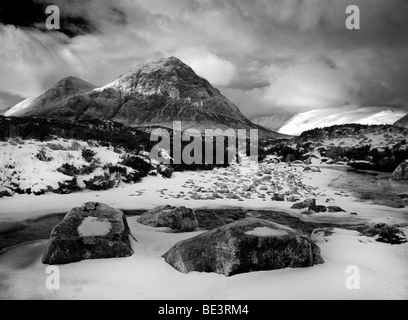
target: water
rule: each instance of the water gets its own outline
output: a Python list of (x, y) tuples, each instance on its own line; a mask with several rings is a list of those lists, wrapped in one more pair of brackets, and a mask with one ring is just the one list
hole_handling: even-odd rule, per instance
[(11, 225), (9, 230), (3, 230), (0, 234), (0, 256), (3, 249), (21, 244), (22, 243), (29, 242), (42, 239), (48, 239), (50, 235), (53, 228), (64, 218), (65, 214), (58, 214), (31, 221), (27, 221)]
[(347, 169), (336, 179), (331, 182), (330, 187), (331, 187), (339, 191), (344, 191), (352, 194), (362, 201), (367, 201), (395, 208), (403, 208), (408, 203), (404, 201), (404, 198), (408, 198), (408, 181), (395, 181), (391, 180), (391, 173), (383, 173), (364, 171), (358, 171), (351, 169)]
[[(383, 205), (397, 208), (408, 204), (408, 203), (403, 201), (403, 198), (408, 198), (408, 182), (398, 182), (390, 180), (391, 174), (386, 173), (364, 172), (344, 168), (342, 173), (337, 179), (333, 180), (330, 186), (339, 191), (344, 191), (352, 194), (362, 201), (368, 201)], [(52, 230), (64, 217), (65, 213), (45, 217), (40, 219), (0, 226), (0, 255), (4, 253), (3, 249), (31, 241), (48, 239)], [(127, 217), (143, 214), (144, 210), (124, 211)]]
[[(62, 221), (66, 214), (67, 213), (61, 213), (48, 216), (34, 220), (30, 220), (22, 222), (6, 224), (0, 226), (0, 255), (4, 253), (4, 249), (28, 242), (39, 240), (45, 240), (49, 239), (52, 230), (58, 223)], [(146, 210), (123, 210), (128, 217), (142, 214)]]

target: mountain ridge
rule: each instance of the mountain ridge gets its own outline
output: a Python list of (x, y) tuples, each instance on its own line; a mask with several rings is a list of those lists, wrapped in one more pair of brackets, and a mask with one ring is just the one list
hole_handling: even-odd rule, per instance
[(295, 116), (279, 130), (280, 133), (294, 135), (299, 135), (303, 132), (319, 128), (323, 128), (338, 125), (352, 124), (371, 125), (393, 125), (397, 119), (399, 119), (403, 116), (403, 112), (387, 107), (366, 107), (347, 106), (340, 108), (318, 109), (299, 114)]
[[(36, 117), (55, 117), (73, 120), (103, 119), (118, 122), (132, 127), (157, 126), (172, 127), (174, 121), (182, 121), (184, 130), (192, 128), (199, 129), (259, 129), (260, 133), (275, 136), (283, 136), (253, 123), (240, 112), (239, 108), (224, 96), (205, 79), (197, 75), (193, 69), (175, 57), (171, 57), (153, 61), (149, 63), (138, 65), (104, 86), (98, 87), (74, 77), (65, 78), (39, 97), (30, 99), (24, 101), (7, 112), (5, 116)], [(70, 85), (68, 89), (64, 91), (66, 82)]]
[(77, 95), (85, 93), (97, 87), (95, 85), (73, 76), (69, 76), (59, 81), (53, 86), (41, 95), (35, 98), (29, 98), (21, 102), (7, 111), (4, 116), (27, 116), (42, 115), (47, 113), (52, 115), (53, 111), (60, 105), (66, 103), (66, 100)]
[(294, 117), (294, 115), (284, 114), (275, 114), (271, 116), (269, 116), (259, 117), (252, 120), (253, 123), (257, 124), (274, 131), (278, 131)]
[(408, 128), (408, 114), (406, 115), (402, 118), (397, 121), (394, 125), (397, 126), (401, 127)]

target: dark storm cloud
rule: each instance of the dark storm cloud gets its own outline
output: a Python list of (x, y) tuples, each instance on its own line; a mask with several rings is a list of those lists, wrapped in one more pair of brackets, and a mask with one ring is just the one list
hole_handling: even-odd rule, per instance
[[(25, 28), (32, 28), (47, 31), (45, 27), (45, 22), (48, 16), (46, 12), (47, 5), (55, 4), (59, 1), (47, 0), (21, 0), (17, 1), (13, 0), (2, 0), (0, 4), (0, 22), (5, 25), (10, 25)], [(97, 31), (96, 26), (89, 20), (85, 11), (81, 14), (72, 12), (69, 10), (64, 10), (60, 20), (61, 26), (60, 32), (70, 37), (81, 35)], [(64, 8), (74, 5), (73, 1), (66, 0), (68, 1), (64, 1)]]
[[(387, 105), (403, 108), (408, 106), (408, 63), (408, 1), (404, 0), (224, 0), (85, 0), (39, 0), (25, 2), (29, 5), (57, 4), (66, 23), (62, 34), (43, 30), (42, 13), (36, 13), (27, 19), (20, 17), (0, 27), (0, 74), (8, 74), (8, 81), (0, 79), (0, 90), (26, 97), (37, 94), (62, 77), (71, 74), (97, 84), (105, 84), (137, 63), (175, 54), (216, 85), (249, 116), (287, 112), (291, 113), (320, 108), (340, 107), (344, 105)], [(345, 28), (345, 9), (352, 3), (361, 8), (361, 30), (351, 32)]]

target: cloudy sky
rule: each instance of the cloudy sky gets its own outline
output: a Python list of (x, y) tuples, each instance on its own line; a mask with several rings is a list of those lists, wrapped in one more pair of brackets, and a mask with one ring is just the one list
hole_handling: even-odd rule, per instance
[[(25, 98), (38, 95), (65, 76), (73, 75), (98, 85), (106, 84), (135, 65), (157, 58), (172, 56), (178, 57), (215, 85), (249, 117), (269, 115), (276, 113), (296, 113), (313, 109), (348, 106), (389, 106), (408, 109), (408, 0), (170, 0), (0, 0), (0, 107), (12, 105)], [(62, 27), (59, 32), (45, 29), (45, 7), (51, 4), (58, 5), (61, 12)], [(348, 30), (345, 26), (347, 5), (359, 5), (361, 12), (361, 30)]]

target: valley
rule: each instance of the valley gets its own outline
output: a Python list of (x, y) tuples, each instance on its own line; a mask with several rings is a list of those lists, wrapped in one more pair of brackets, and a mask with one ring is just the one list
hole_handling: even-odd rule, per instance
[[(386, 289), (390, 298), (407, 299), (405, 283), (408, 239), (408, 183), (406, 178), (408, 153), (408, 128), (392, 125), (400, 115), (390, 111), (361, 111), (362, 119), (387, 118), (386, 123), (346, 123), (299, 132), (298, 136), (286, 135), (260, 126), (264, 124), (282, 125), (291, 121), (283, 116), (275, 121), (249, 121), (234, 104), (177, 58), (168, 58), (137, 66), (101, 88), (74, 77), (65, 78), (43, 94), (20, 103), (0, 117), (0, 299), (24, 298), (29, 299), (161, 299), (171, 297), (178, 299), (215, 299), (311, 298), (338, 299), (378, 299)], [(345, 272), (350, 265), (358, 265), (363, 275), (364, 288), (356, 293), (347, 289)], [(62, 276), (61, 291), (50, 291), (44, 287), (47, 264), (57, 264)], [(207, 144), (209, 133), (217, 129), (217, 143)]]

